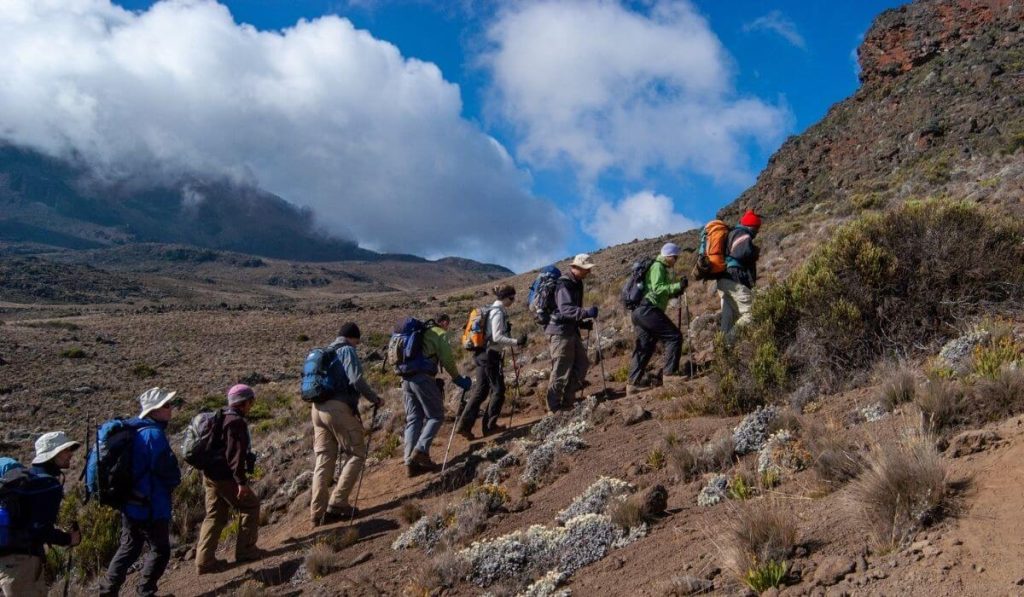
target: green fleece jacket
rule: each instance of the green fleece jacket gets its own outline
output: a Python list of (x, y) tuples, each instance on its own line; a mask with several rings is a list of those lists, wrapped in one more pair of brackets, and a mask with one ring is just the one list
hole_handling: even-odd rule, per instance
[(663, 258), (659, 256), (652, 264), (645, 277), (645, 286), (648, 290), (645, 297), (648, 301), (660, 310), (664, 311), (670, 299), (680, 295), (683, 290), (682, 283), (676, 279), (671, 270), (664, 262)]
[(442, 368), (448, 372), (452, 379), (459, 378), (460, 374), (455, 362), (451, 347), (447, 339), (445, 329), (436, 326), (430, 328), (423, 336), (423, 353), (425, 357), (434, 359)]

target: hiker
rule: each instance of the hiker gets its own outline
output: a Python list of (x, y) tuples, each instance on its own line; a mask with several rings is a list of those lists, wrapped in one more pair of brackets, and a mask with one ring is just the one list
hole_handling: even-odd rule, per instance
[(200, 528), (195, 561), (197, 573), (201, 575), (224, 570), (226, 563), (216, 558), (215, 554), (222, 531), (228, 524), (232, 508), (239, 512), (239, 524), (235, 542), (235, 561), (239, 563), (256, 560), (264, 555), (256, 546), (258, 538), (261, 502), (249, 485), (256, 459), (251, 449), (251, 439), (246, 418), (255, 403), (256, 397), (252, 388), (244, 384), (236, 384), (229, 389), (226, 399), (228, 405), (223, 410), (219, 432), (213, 448), (216, 452), (211, 463), (202, 470), (205, 493), (205, 517)]
[(181, 475), (177, 460), (168, 442), (165, 431), (174, 409), (179, 403), (175, 398), (176, 392), (155, 386), (138, 396), (141, 409), (139, 416), (127, 423), (135, 429), (132, 446), (132, 492), (134, 499), (125, 503), (121, 508), (122, 516), (120, 545), (108, 567), (106, 579), (99, 585), (100, 596), (117, 596), (130, 569), (141, 554), (145, 543), (150, 547), (139, 576), (138, 595), (148, 597), (156, 594), (158, 580), (164, 572), (170, 557), (169, 531), (172, 514), (172, 492), (181, 482)]
[[(349, 503), (350, 494), (362, 470), (367, 453), (363, 427), (358, 410), (358, 402), (360, 395), (379, 408), (384, 402), (366, 382), (356, 348), (360, 344), (361, 332), (355, 322), (348, 322), (341, 326), (337, 339), (328, 348), (335, 352), (327, 371), (336, 389), (328, 399), (311, 404), (311, 415), (314, 433), (314, 450), (316, 457), (312, 486), (310, 511), (313, 527), (341, 521), (346, 514), (358, 514)], [(343, 453), (342, 471), (335, 486), (331, 489), (339, 453)]]
[(450, 316), (442, 313), (433, 320), (433, 324), (422, 335), (422, 357), (428, 360), (430, 365), (426, 370), (407, 376), (403, 376), (402, 385), (406, 422), (404, 441), (404, 460), (409, 478), (439, 469), (429, 456), (429, 449), (443, 421), (444, 413), (443, 380), (435, 376), (440, 365), (448, 373), (454, 384), (466, 392), (471, 388), (471, 380), (459, 373), (446, 333), (451, 323)]
[(722, 305), (720, 326), (728, 341), (732, 341), (738, 329), (750, 321), (753, 298), (752, 289), (757, 279), (757, 261), (759, 257), (759, 248), (753, 243), (761, 225), (761, 217), (752, 210), (748, 210), (741, 218), (738, 225), (728, 233), (726, 249), (726, 273), (716, 281)]
[(486, 314), (487, 320), (485, 348), (474, 355), (476, 370), (475, 388), (471, 396), (461, 409), (461, 413), (457, 421), (457, 433), (470, 441), (475, 439), (472, 430), (484, 401), (487, 400), (485, 415), (481, 419), (482, 436), (487, 436), (504, 431), (506, 427), (499, 424), (500, 415), (505, 398), (505, 388), (503, 366), (503, 347), (524, 347), (528, 336), (524, 333), (517, 338), (510, 337), (511, 325), (508, 319), (507, 309), (511, 307), (516, 297), (516, 289), (510, 285), (505, 284), (491, 289), (497, 298), (488, 309)]
[(545, 329), (549, 342), (549, 352), (553, 361), (547, 398), (547, 412), (552, 413), (572, 405), (573, 397), (582, 386), (589, 366), (587, 351), (581, 339), (580, 329), (592, 329), (594, 319), (598, 316), (598, 306), (583, 309), (584, 281), (594, 266), (589, 254), (577, 254), (569, 266), (569, 271), (560, 277), (555, 291), (554, 306), (549, 322)]
[(4, 474), (4, 482), (14, 484), (14, 475), (22, 475), (17, 488), (11, 489), (17, 496), (18, 505), (5, 503), (5, 510), (12, 518), (8, 521), (7, 532), (8, 547), (0, 551), (0, 594), (4, 597), (44, 597), (47, 593), (44, 571), (45, 545), (69, 547), (78, 546), (82, 537), (76, 527), (68, 532), (55, 527), (63, 498), (63, 472), (69, 468), (74, 452), (80, 447), (80, 443), (69, 439), (62, 430), (42, 434), (35, 442), (35, 456), (28, 471), (11, 459), (6, 459), (9, 474)]
[(658, 257), (652, 262), (644, 277), (644, 298), (632, 311), (631, 318), (636, 331), (636, 339), (631, 361), (627, 386), (628, 394), (651, 384), (642, 378), (659, 341), (664, 343), (665, 359), (661, 374), (665, 376), (678, 376), (682, 344), (682, 335), (678, 326), (665, 313), (669, 300), (679, 296), (686, 290), (687, 279), (676, 280), (672, 272), (680, 254), (680, 248), (670, 241), (663, 246)]

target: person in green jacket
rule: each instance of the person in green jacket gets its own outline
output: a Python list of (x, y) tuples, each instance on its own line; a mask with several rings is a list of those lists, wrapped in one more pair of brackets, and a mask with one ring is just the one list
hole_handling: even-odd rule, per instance
[(659, 257), (653, 261), (645, 276), (645, 287), (647, 291), (640, 305), (633, 310), (631, 316), (636, 332), (635, 348), (632, 357), (627, 388), (627, 394), (649, 385), (643, 379), (645, 371), (659, 341), (664, 342), (665, 358), (662, 374), (666, 376), (678, 376), (682, 345), (682, 335), (678, 327), (665, 313), (669, 300), (679, 296), (685, 291), (687, 284), (685, 277), (677, 281), (672, 271), (680, 253), (679, 247), (673, 243), (666, 243), (662, 248)]
[[(437, 470), (437, 466), (429, 457), (430, 446), (437, 434), (444, 417), (443, 381), (436, 377), (423, 372), (403, 379), (402, 386), (406, 420), (404, 440), (404, 458), (408, 476), (412, 477)], [(435, 318), (434, 323), (423, 335), (423, 356), (435, 362), (438, 370), (443, 369), (449, 373), (454, 384), (464, 390), (468, 390), (471, 385), (470, 379), (460, 375), (446, 333), (451, 321), (447, 314), (440, 314)]]

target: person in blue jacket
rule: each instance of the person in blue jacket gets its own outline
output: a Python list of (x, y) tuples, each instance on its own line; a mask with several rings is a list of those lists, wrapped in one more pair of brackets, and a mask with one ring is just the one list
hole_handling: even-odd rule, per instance
[(171, 494), (182, 481), (178, 463), (166, 436), (166, 427), (173, 414), (176, 392), (156, 387), (146, 391), (138, 397), (142, 409), (139, 417), (128, 422), (136, 430), (133, 448), (133, 491), (136, 498), (122, 508), (122, 527), (119, 547), (108, 568), (106, 580), (100, 585), (100, 596), (117, 596), (130, 568), (139, 557), (146, 543), (150, 547), (141, 571), (137, 595), (148, 597), (156, 594), (157, 584), (165, 570), (170, 557)]

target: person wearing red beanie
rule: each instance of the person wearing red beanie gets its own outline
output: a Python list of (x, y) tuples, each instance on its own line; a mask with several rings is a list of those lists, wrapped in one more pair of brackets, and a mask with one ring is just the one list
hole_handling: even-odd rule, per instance
[(752, 210), (747, 210), (740, 219), (739, 224), (728, 235), (726, 251), (726, 274), (717, 280), (717, 286), (721, 299), (721, 327), (728, 341), (732, 341), (738, 329), (750, 321), (753, 298), (753, 289), (757, 276), (757, 262), (759, 255), (759, 248), (753, 243), (762, 223), (762, 217)]

